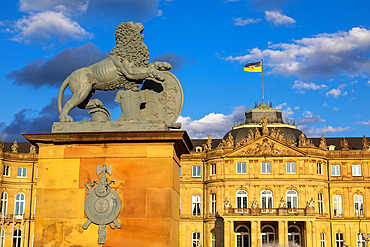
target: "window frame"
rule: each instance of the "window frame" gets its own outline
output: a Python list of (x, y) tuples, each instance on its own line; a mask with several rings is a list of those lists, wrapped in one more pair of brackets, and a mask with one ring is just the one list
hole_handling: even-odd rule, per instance
[(199, 195), (193, 195), (192, 198), (192, 217), (201, 217), (202, 212), (201, 211), (201, 196)]
[[(287, 208), (298, 208), (299, 203), (299, 199), (298, 192), (295, 190), (287, 190), (286, 193), (286, 200)], [(289, 192), (295, 192), (294, 194), (292, 193), (288, 195)], [(296, 201), (294, 201), (294, 198), (296, 198)], [(288, 200), (289, 199), (291, 200)], [(297, 205), (294, 205), (295, 204)], [(297, 207), (294, 207), (295, 206)]]
[[(0, 205), (1, 209), (0, 212), (3, 217), (7, 214), (8, 198), (9, 198), (8, 193), (4, 191), (4, 192), (1, 193), (1, 207)], [(5, 195), (6, 198), (2, 197)]]
[[(13, 233), (12, 246), (15, 247), (21, 247), (22, 245), (22, 230), (20, 229), (15, 229)], [(16, 233), (17, 231), (17, 235)], [(19, 234), (20, 232), (20, 236)]]
[(296, 174), (296, 162), (286, 162), (286, 174)]
[(5, 230), (1, 228), (0, 229), (0, 247), (4, 247), (5, 245)]
[(261, 162), (261, 174), (271, 174), (271, 162)]
[(322, 175), (323, 174), (322, 171), (323, 171), (322, 168), (322, 164), (323, 163), (319, 162), (317, 164), (317, 175)]
[[(23, 215), (25, 211), (24, 212), (25, 208), (25, 194), (23, 193), (19, 193), (15, 196), (14, 213), (16, 215)], [(19, 200), (18, 197), (18, 196), (20, 196)], [(23, 195), (23, 199), (22, 197)]]
[(211, 211), (210, 209), (211, 214), (215, 214), (216, 213), (217, 205), (217, 197), (216, 193), (212, 193), (210, 197), (211, 201)]
[[(343, 217), (343, 210), (342, 206), (343, 208), (342, 201), (342, 195), (336, 194), (334, 194), (333, 197), (333, 217)], [(336, 197), (337, 199), (337, 200), (335, 199)], [(337, 211), (337, 212), (335, 211), (336, 209)]]
[(5, 177), (9, 177), (10, 175), (10, 166), (8, 165), (4, 165), (3, 176)]
[(326, 233), (322, 232), (320, 234), (320, 241), (321, 247), (326, 247), (326, 243), (325, 234)]
[[(355, 194), (354, 197), (354, 211), (355, 217), (364, 217), (364, 199), (362, 194)], [(356, 208), (357, 206), (357, 210)]]
[(200, 243), (200, 232), (193, 232), (192, 235), (192, 245), (193, 247), (197, 247), (198, 243), (197, 245), (197, 242)]
[(236, 173), (239, 174), (246, 174), (246, 162), (237, 162), (236, 165)]
[[(336, 177), (342, 176), (341, 175), (341, 169), (340, 164), (332, 164), (331, 167), (331, 176)], [(339, 171), (339, 174), (336, 173)]]
[(18, 167), (17, 177), (20, 178), (27, 178), (27, 167)]
[[(266, 189), (266, 190), (261, 191), (261, 197), (260, 195), (261, 204), (261, 208), (264, 209), (268, 209), (273, 208), (273, 192), (270, 190)], [(264, 206), (263, 199), (263, 198), (267, 198), (265, 200), (265, 204)], [(267, 193), (264, 193), (265, 192)], [(267, 207), (264, 207), (265, 206)], [(269, 207), (270, 206), (272, 207)]]
[(192, 166), (192, 177), (196, 177), (197, 178), (201, 177), (201, 166)]
[(342, 233), (335, 233), (335, 247), (343, 247), (344, 245), (344, 234)]
[(236, 208), (245, 209), (243, 208), (248, 208), (248, 192), (245, 190), (238, 190), (236, 193)]
[(318, 196), (318, 207), (319, 215), (324, 215), (324, 197), (323, 193), (319, 193)]
[(212, 175), (216, 175), (216, 169), (217, 171), (216, 163), (212, 163), (210, 166), (210, 173), (211, 177)]
[(356, 233), (356, 246), (359, 247), (365, 247), (366, 245), (366, 241), (364, 235), (364, 233)]
[[(362, 175), (362, 169), (361, 164), (352, 164), (352, 176), (357, 177), (361, 177)], [(358, 173), (359, 171), (359, 175)]]

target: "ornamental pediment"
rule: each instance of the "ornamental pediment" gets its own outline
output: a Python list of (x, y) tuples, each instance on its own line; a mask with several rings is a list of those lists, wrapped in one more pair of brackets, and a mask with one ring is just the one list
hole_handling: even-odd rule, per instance
[(225, 155), (225, 157), (267, 157), (288, 156), (305, 156), (306, 153), (288, 145), (268, 136), (261, 136), (253, 141), (246, 144), (236, 149)]

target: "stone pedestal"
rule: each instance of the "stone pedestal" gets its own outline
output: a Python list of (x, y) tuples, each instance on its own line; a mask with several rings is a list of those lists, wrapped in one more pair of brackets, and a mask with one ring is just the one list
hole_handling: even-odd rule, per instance
[(185, 131), (129, 131), (127, 132), (57, 133), (23, 134), (30, 142), (39, 146), (39, 161), (35, 226), (34, 246), (102, 246), (97, 244), (99, 226), (91, 224), (87, 230), (83, 230), (82, 226), (87, 220), (84, 210), (84, 206), (87, 190), (83, 184), (88, 181), (100, 180), (96, 173), (96, 165), (111, 164), (113, 168), (112, 176), (107, 175), (107, 179), (116, 181), (110, 187), (117, 192), (121, 199), (122, 205), (118, 220), (122, 227), (114, 230), (107, 226), (106, 242), (105, 246), (179, 246), (179, 187), (180, 167), (179, 158), (181, 154), (188, 153), (192, 146), (190, 139)]
[(288, 209), (286, 208), (278, 208), (277, 211), (279, 216), (287, 216), (288, 214)]

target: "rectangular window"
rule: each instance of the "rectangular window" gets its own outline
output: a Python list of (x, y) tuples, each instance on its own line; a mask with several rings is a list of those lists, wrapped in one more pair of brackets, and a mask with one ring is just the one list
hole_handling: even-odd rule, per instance
[(320, 233), (321, 243), (321, 247), (326, 247), (325, 238), (325, 233), (323, 232)]
[(331, 175), (334, 176), (340, 176), (340, 165), (331, 165)]
[(20, 178), (26, 178), (27, 176), (27, 168), (25, 167), (18, 167), (18, 175), (16, 175)]
[(341, 195), (333, 195), (333, 213), (334, 217), (340, 217), (344, 216), (342, 214), (342, 199)]
[(201, 166), (193, 166), (192, 169), (192, 177), (201, 177)]
[(4, 168), (3, 172), (3, 176), (10, 176), (10, 166), (5, 165)]
[(361, 167), (361, 165), (359, 164), (354, 164), (356, 165), (352, 165), (352, 176), (362, 176)]
[(200, 217), (201, 215), (201, 199), (200, 195), (193, 195), (192, 198), (192, 216), (195, 217)]
[(212, 193), (214, 194), (211, 194), (211, 212), (212, 214), (216, 213), (216, 194)]
[(211, 164), (211, 175), (216, 175), (216, 164)]
[(317, 173), (318, 175), (322, 175), (322, 163), (317, 163)]
[(357, 235), (357, 247), (364, 247), (366, 246), (365, 233), (359, 233), (355, 234)]
[(319, 215), (322, 216), (324, 215), (324, 208), (323, 199), (323, 195), (324, 194), (320, 193), (318, 195), (318, 203)]
[(271, 162), (261, 162), (261, 173), (264, 174), (271, 174)]
[(296, 162), (286, 162), (286, 173), (289, 174), (296, 174)]
[(237, 165), (237, 174), (246, 174), (246, 163), (244, 162), (238, 162)]
[(356, 194), (354, 197), (354, 203), (355, 209), (354, 207), (355, 213), (355, 217), (364, 217), (364, 204), (363, 195), (359, 194)]
[(344, 240), (343, 242), (344, 238), (343, 233), (336, 233), (335, 236), (335, 247), (343, 247), (344, 245)]

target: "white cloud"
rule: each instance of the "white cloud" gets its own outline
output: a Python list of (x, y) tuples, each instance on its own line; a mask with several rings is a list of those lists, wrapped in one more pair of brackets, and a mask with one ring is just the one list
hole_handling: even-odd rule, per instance
[(60, 12), (48, 11), (38, 13), (33, 13), (27, 17), (24, 17), (16, 21), (14, 25), (14, 30), (19, 33), (13, 37), (12, 40), (19, 42), (29, 43), (42, 40), (48, 40), (53, 38), (58, 37), (59, 41), (64, 41), (69, 38), (75, 40), (83, 40), (87, 38), (90, 39), (94, 36), (81, 27), (77, 22), (73, 21), (65, 16)]
[(89, 2), (88, 0), (52, 0), (54, 1), (48, 0), (20, 0), (19, 3), (19, 11), (26, 13), (37, 12), (51, 11), (64, 12), (72, 12), (77, 13), (86, 12), (87, 8), (88, 8)]
[(339, 109), (339, 108), (335, 106), (332, 108), (334, 111), (338, 111)]
[(261, 21), (261, 19), (252, 19), (248, 18), (245, 20), (244, 20), (240, 17), (238, 18), (233, 18), (234, 26), (244, 26), (248, 24), (255, 23), (257, 23)]
[(269, 22), (273, 23), (275, 26), (284, 25), (292, 25), (296, 23), (296, 21), (290, 17), (289, 17), (284, 14), (279, 10), (275, 10), (271, 11), (265, 11), (265, 19)]
[(222, 138), (232, 127), (233, 121), (245, 118), (245, 112), (248, 108), (244, 106), (241, 106), (234, 108), (233, 112), (229, 115), (225, 115), (220, 113), (210, 113), (198, 120), (193, 120), (189, 117), (180, 116), (177, 121), (181, 123), (182, 129), (186, 129), (189, 135), (192, 139), (199, 139), (206, 138), (210, 136), (214, 139)]
[(0, 21), (0, 26), (5, 26), (5, 23), (2, 21)]
[(320, 115), (317, 114), (313, 115), (314, 114), (310, 111), (304, 111), (302, 114), (303, 118), (297, 119), (297, 120), (298, 125), (303, 125), (309, 123), (326, 122), (324, 119), (321, 119)]
[(346, 91), (342, 93), (341, 89), (337, 88), (339, 89), (333, 89), (327, 92), (326, 94), (327, 98), (329, 96), (334, 96), (332, 97), (336, 98), (340, 96), (344, 96), (348, 94), (348, 92)]
[(316, 84), (311, 82), (312, 83), (306, 83), (300, 80), (295, 80), (294, 82), (294, 86), (293, 84), (292, 89), (297, 89), (299, 93), (305, 93), (305, 90), (318, 90), (322, 89), (327, 88), (327, 85), (323, 84), (319, 85)]
[(297, 128), (301, 130), (309, 137), (319, 137), (323, 135), (327, 135), (333, 133), (337, 133), (345, 131), (349, 129), (349, 127), (343, 127), (345, 128), (339, 127), (334, 127), (330, 126), (324, 127), (315, 128), (313, 127), (309, 127), (305, 125), (297, 125)]
[(294, 110), (296, 110), (300, 109), (300, 106), (296, 106), (295, 108), (294, 106)]
[(368, 121), (359, 121), (358, 123), (365, 125), (370, 126), (370, 120)]
[(327, 102), (324, 102), (323, 106), (328, 107), (328, 106)]
[(284, 118), (288, 118), (292, 115), (294, 115), (294, 113), (290, 107), (286, 105), (288, 104), (287, 103), (283, 103), (281, 104), (276, 106), (275, 109), (283, 111), (282, 112), (283, 119)]
[(269, 44), (267, 49), (252, 48), (247, 55), (240, 56), (231, 56), (224, 58), (228, 61), (244, 63), (251, 61), (257, 61), (263, 58), (270, 69), (270, 73), (279, 74), (286, 76), (296, 75), (304, 78), (314, 77), (337, 76), (339, 74), (344, 74), (356, 76), (364, 73), (370, 75), (370, 58), (368, 54), (370, 53), (370, 30), (358, 27), (354, 27), (348, 32), (341, 31), (336, 33), (329, 34), (325, 33), (306, 38), (295, 40), (291, 43)]

